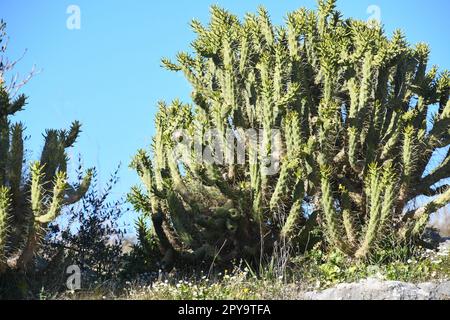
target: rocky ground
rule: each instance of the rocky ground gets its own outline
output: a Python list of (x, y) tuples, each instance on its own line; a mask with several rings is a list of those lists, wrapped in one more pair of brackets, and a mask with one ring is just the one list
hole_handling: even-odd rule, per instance
[[(348, 283), (340, 284), (333, 288), (322, 291), (315, 291), (304, 293), (301, 298), (307, 300), (450, 300), (450, 281), (430, 282), (415, 284), (396, 281), (385, 281), (375, 278), (360, 281), (357, 283)], [(446, 239), (441, 239), (437, 256), (448, 256), (450, 252), (450, 240)]]
[(415, 284), (393, 281), (384, 281), (377, 279), (367, 279), (357, 283), (341, 284), (333, 288), (318, 292), (308, 292), (304, 294), (302, 298), (306, 300), (450, 300), (450, 281), (438, 283), (427, 283)]

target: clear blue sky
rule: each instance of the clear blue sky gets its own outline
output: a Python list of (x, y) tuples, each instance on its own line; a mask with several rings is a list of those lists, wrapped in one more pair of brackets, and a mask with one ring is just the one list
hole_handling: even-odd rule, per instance
[[(21, 0), (0, 0), (0, 17), (7, 21), (10, 38), (9, 58), (19, 58), (26, 48), (27, 53), (16, 69), (22, 76), (26, 75), (34, 64), (42, 70), (22, 91), (30, 96), (28, 108), (17, 117), (27, 124), (27, 133), (32, 136), (28, 146), (37, 155), (42, 145), (42, 134), (45, 128), (66, 127), (75, 119), (82, 122), (84, 131), (76, 147), (71, 151), (72, 155), (82, 154), (86, 166), (96, 166), (99, 170), (101, 179), (105, 181), (118, 164), (122, 162), (121, 181), (115, 192), (118, 196), (125, 194), (138, 179), (127, 166), (138, 148), (147, 147), (154, 132), (153, 121), (157, 101), (161, 99), (169, 101), (177, 97), (188, 102), (190, 89), (181, 75), (171, 73), (160, 68), (160, 58), (164, 56), (172, 57), (179, 51), (187, 49), (194, 36), (188, 25), (192, 17), (204, 22), (208, 21), (210, 4), (218, 4), (241, 16), (246, 12), (254, 12), (260, 3), (269, 9), (274, 23), (281, 24), (286, 12), (305, 6), (311, 8), (315, 7), (315, 0), (240, 0), (193, 0), (189, 1), (119, 0), (41, 0), (37, 1)], [(369, 16), (367, 9), (371, 4), (380, 7), (381, 19), (388, 33), (397, 28), (404, 29), (411, 44), (426, 40), (432, 47), (432, 62), (450, 70), (450, 0), (340, 0), (338, 5), (344, 15), (366, 20)], [(81, 30), (70, 30), (66, 29), (67, 7), (73, 4), (81, 8)]]

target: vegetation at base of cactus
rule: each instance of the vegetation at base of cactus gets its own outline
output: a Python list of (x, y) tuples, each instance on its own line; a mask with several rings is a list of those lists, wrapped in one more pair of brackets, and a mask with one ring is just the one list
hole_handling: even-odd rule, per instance
[[(89, 170), (78, 187), (70, 185), (67, 180), (67, 160), (66, 149), (72, 147), (80, 132), (80, 126), (79, 122), (74, 122), (69, 130), (47, 130), (44, 136), (45, 141), (40, 160), (31, 164), (29, 172), (26, 168), (26, 162), (24, 149), (23, 124), (12, 124), (10, 118), (26, 106), (26, 97), (22, 95), (11, 97), (10, 88), (4, 83), (4, 73), (14, 65), (5, 63), (0, 70), (0, 239), (0, 279), (4, 273), (19, 272), (24, 272), (31, 269), (34, 257), (40, 244), (45, 229), (60, 213), (63, 207), (76, 202), (84, 195), (89, 186), (92, 172)], [(3, 56), (6, 46), (2, 46), (2, 61), (7, 61)], [(1, 24), (0, 30), (4, 31), (5, 26)]]
[(143, 217), (139, 217), (136, 222), (135, 226), (137, 237), (137, 242), (133, 244), (132, 249), (128, 255), (124, 256), (125, 264), (125, 268), (121, 274), (122, 278), (128, 280), (134, 280), (139, 276), (152, 274), (154, 275), (158, 275), (161, 269), (160, 263), (163, 257), (160, 250), (158, 238), (152, 229), (148, 225)]
[[(130, 195), (130, 201), (150, 219), (168, 265), (177, 257), (195, 261), (210, 260), (226, 261), (239, 258), (250, 259), (271, 251), (273, 243), (283, 237), (293, 246), (305, 246), (291, 230), (302, 230), (306, 225), (319, 223), (331, 247), (339, 249), (351, 257), (366, 259), (381, 243), (385, 234), (393, 234), (398, 241), (410, 241), (420, 237), (429, 216), (450, 202), (450, 188), (436, 186), (450, 176), (450, 153), (433, 169), (428, 168), (436, 152), (450, 145), (450, 72), (428, 67), (429, 48), (424, 44), (410, 46), (399, 30), (389, 39), (380, 25), (344, 18), (335, 8), (335, 0), (319, 1), (318, 11), (300, 9), (288, 14), (286, 27), (273, 27), (267, 12), (261, 7), (257, 15), (247, 14), (243, 20), (216, 6), (211, 7), (211, 21), (207, 27), (194, 20), (192, 26), (198, 37), (192, 44), (194, 54), (178, 53), (176, 63), (163, 58), (163, 65), (170, 70), (183, 72), (193, 88), (191, 106), (175, 101), (169, 106), (161, 102), (156, 119), (156, 130), (150, 155), (140, 150), (133, 163), (145, 186), (145, 191), (135, 187)], [(230, 131), (234, 140), (245, 141), (245, 163), (204, 162), (193, 146), (200, 139), (201, 151), (226, 140)], [(252, 137), (244, 139), (240, 133), (250, 129), (262, 130), (262, 148), (253, 148)], [(276, 160), (279, 170), (273, 175), (267, 175), (267, 159)], [(410, 204), (424, 197), (432, 197), (429, 203), (415, 208)], [(427, 123), (429, 112), (435, 109), (431, 129)], [(281, 130), (281, 136), (274, 139), (271, 135), (273, 129)], [(214, 155), (226, 157), (227, 146)], [(209, 130), (216, 130), (213, 138), (203, 135)]]

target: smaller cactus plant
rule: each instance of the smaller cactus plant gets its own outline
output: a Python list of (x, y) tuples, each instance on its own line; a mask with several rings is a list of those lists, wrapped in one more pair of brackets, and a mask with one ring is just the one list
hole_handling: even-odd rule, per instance
[(23, 109), (26, 104), (26, 97), (22, 94), (13, 100), (3, 78), (6, 67), (4, 65), (0, 72), (0, 280), (5, 273), (18, 273), (32, 270), (33, 259), (45, 233), (45, 229), (60, 213), (63, 207), (75, 203), (80, 200), (89, 188), (92, 173), (89, 169), (82, 182), (76, 186), (69, 185), (67, 177), (67, 164), (68, 158), (65, 150), (73, 146), (80, 132), (80, 126), (79, 122), (74, 122), (69, 130), (47, 130), (45, 134), (45, 141), (42, 153), (39, 161), (33, 162), (27, 171), (25, 166), (26, 162), (24, 148), (24, 126), (20, 123), (13, 124), (9, 118)]

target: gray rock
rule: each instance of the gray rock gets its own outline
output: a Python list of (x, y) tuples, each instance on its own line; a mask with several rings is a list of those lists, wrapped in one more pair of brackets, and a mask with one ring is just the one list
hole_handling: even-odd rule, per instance
[(450, 300), (450, 281), (438, 283), (430, 283), (414, 284), (395, 281), (385, 281), (371, 278), (356, 283), (340, 284), (333, 288), (322, 291), (307, 292), (302, 296), (306, 300)]

